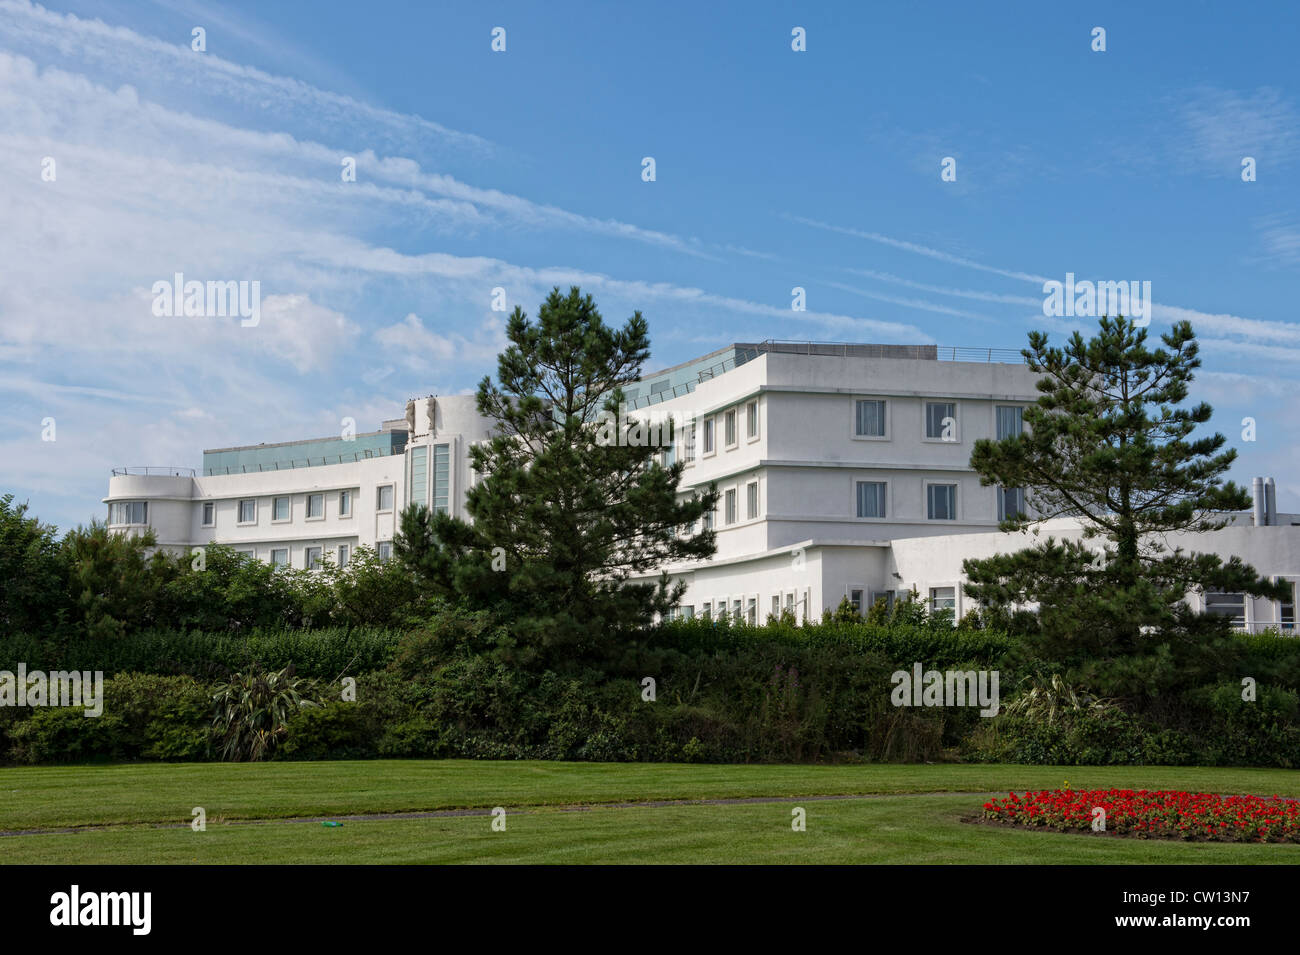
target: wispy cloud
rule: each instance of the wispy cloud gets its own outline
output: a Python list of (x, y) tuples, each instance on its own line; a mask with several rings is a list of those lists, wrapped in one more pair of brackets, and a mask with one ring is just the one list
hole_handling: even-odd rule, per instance
[(1300, 159), (1300, 111), (1278, 90), (1266, 86), (1249, 93), (1203, 85), (1189, 92), (1180, 112), (1190, 148), (1187, 154), (1200, 163), (1220, 169), (1239, 171), (1242, 157), (1252, 156), (1267, 169), (1287, 166)]
[(942, 305), (921, 299), (907, 298), (870, 291), (846, 284), (832, 281), (826, 285), (859, 296), (906, 307), (935, 313), (987, 322), (997, 321), (990, 317)]
[(848, 268), (844, 271), (853, 274), (932, 293), (973, 300), (994, 303), (1037, 306), (1041, 304), (1041, 298), (954, 288), (918, 282), (887, 273), (863, 269)]
[(786, 215), (787, 219), (811, 227), (877, 243), (948, 263), (1010, 278), (1039, 283), (1050, 281), (1048, 277), (990, 266), (940, 250), (874, 232), (836, 225), (800, 216)]

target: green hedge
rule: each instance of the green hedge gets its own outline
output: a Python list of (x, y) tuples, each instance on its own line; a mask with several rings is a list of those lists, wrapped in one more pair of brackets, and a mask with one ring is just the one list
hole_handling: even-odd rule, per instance
[(245, 635), (225, 633), (148, 631), (111, 639), (61, 639), (21, 634), (0, 638), (0, 669), (15, 672), (20, 661), (30, 670), (102, 671), (107, 677), (117, 673), (188, 674), (204, 680), (257, 663), (274, 670), (293, 664), (300, 675), (331, 680), (345, 671), (352, 675), (384, 669), (393, 657), (402, 633), (398, 630), (333, 628), (317, 630), (253, 631)]

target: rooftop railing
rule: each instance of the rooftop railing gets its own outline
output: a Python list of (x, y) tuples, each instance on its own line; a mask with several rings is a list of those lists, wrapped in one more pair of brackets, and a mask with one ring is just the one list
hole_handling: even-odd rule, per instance
[(145, 476), (196, 477), (196, 469), (180, 467), (141, 466), (112, 468), (112, 476), (122, 476), (126, 475)]

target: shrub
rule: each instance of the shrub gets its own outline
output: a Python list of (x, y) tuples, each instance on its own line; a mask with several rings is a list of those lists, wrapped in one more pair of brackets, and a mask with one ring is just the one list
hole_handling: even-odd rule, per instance
[(260, 760), (272, 755), (287, 733), (286, 725), (290, 717), (299, 710), (320, 705), (311, 697), (315, 688), (308, 680), (294, 676), (291, 666), (279, 671), (267, 672), (257, 666), (244, 673), (236, 673), (229, 680), (214, 687), (214, 706), (213, 729), (219, 734), (222, 758), (231, 761)]

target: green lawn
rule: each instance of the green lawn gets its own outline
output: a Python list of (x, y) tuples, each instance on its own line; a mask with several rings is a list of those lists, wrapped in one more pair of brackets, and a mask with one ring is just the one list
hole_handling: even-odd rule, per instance
[[(1300, 863), (1300, 846), (1185, 844), (1011, 830), (960, 821), (980, 809), (984, 793), (1060, 786), (1154, 788), (1300, 796), (1300, 773), (1278, 770), (989, 766), (742, 766), (454, 761), (366, 761), (360, 762), (84, 766), (0, 769), (0, 831), (107, 825), (108, 829), (0, 837), (0, 861), (11, 863), (253, 863), (601, 862), (1148, 863)], [(508, 809), (506, 832), (493, 832), (487, 814), (375, 820), (346, 819), (339, 829), (287, 818), (496, 807)], [(758, 803), (615, 807), (610, 803), (730, 798), (797, 797), (862, 793), (866, 798)], [(208, 831), (196, 834), (186, 826), (196, 805), (208, 811)], [(791, 831), (791, 808), (797, 805), (807, 810), (807, 832)]]

